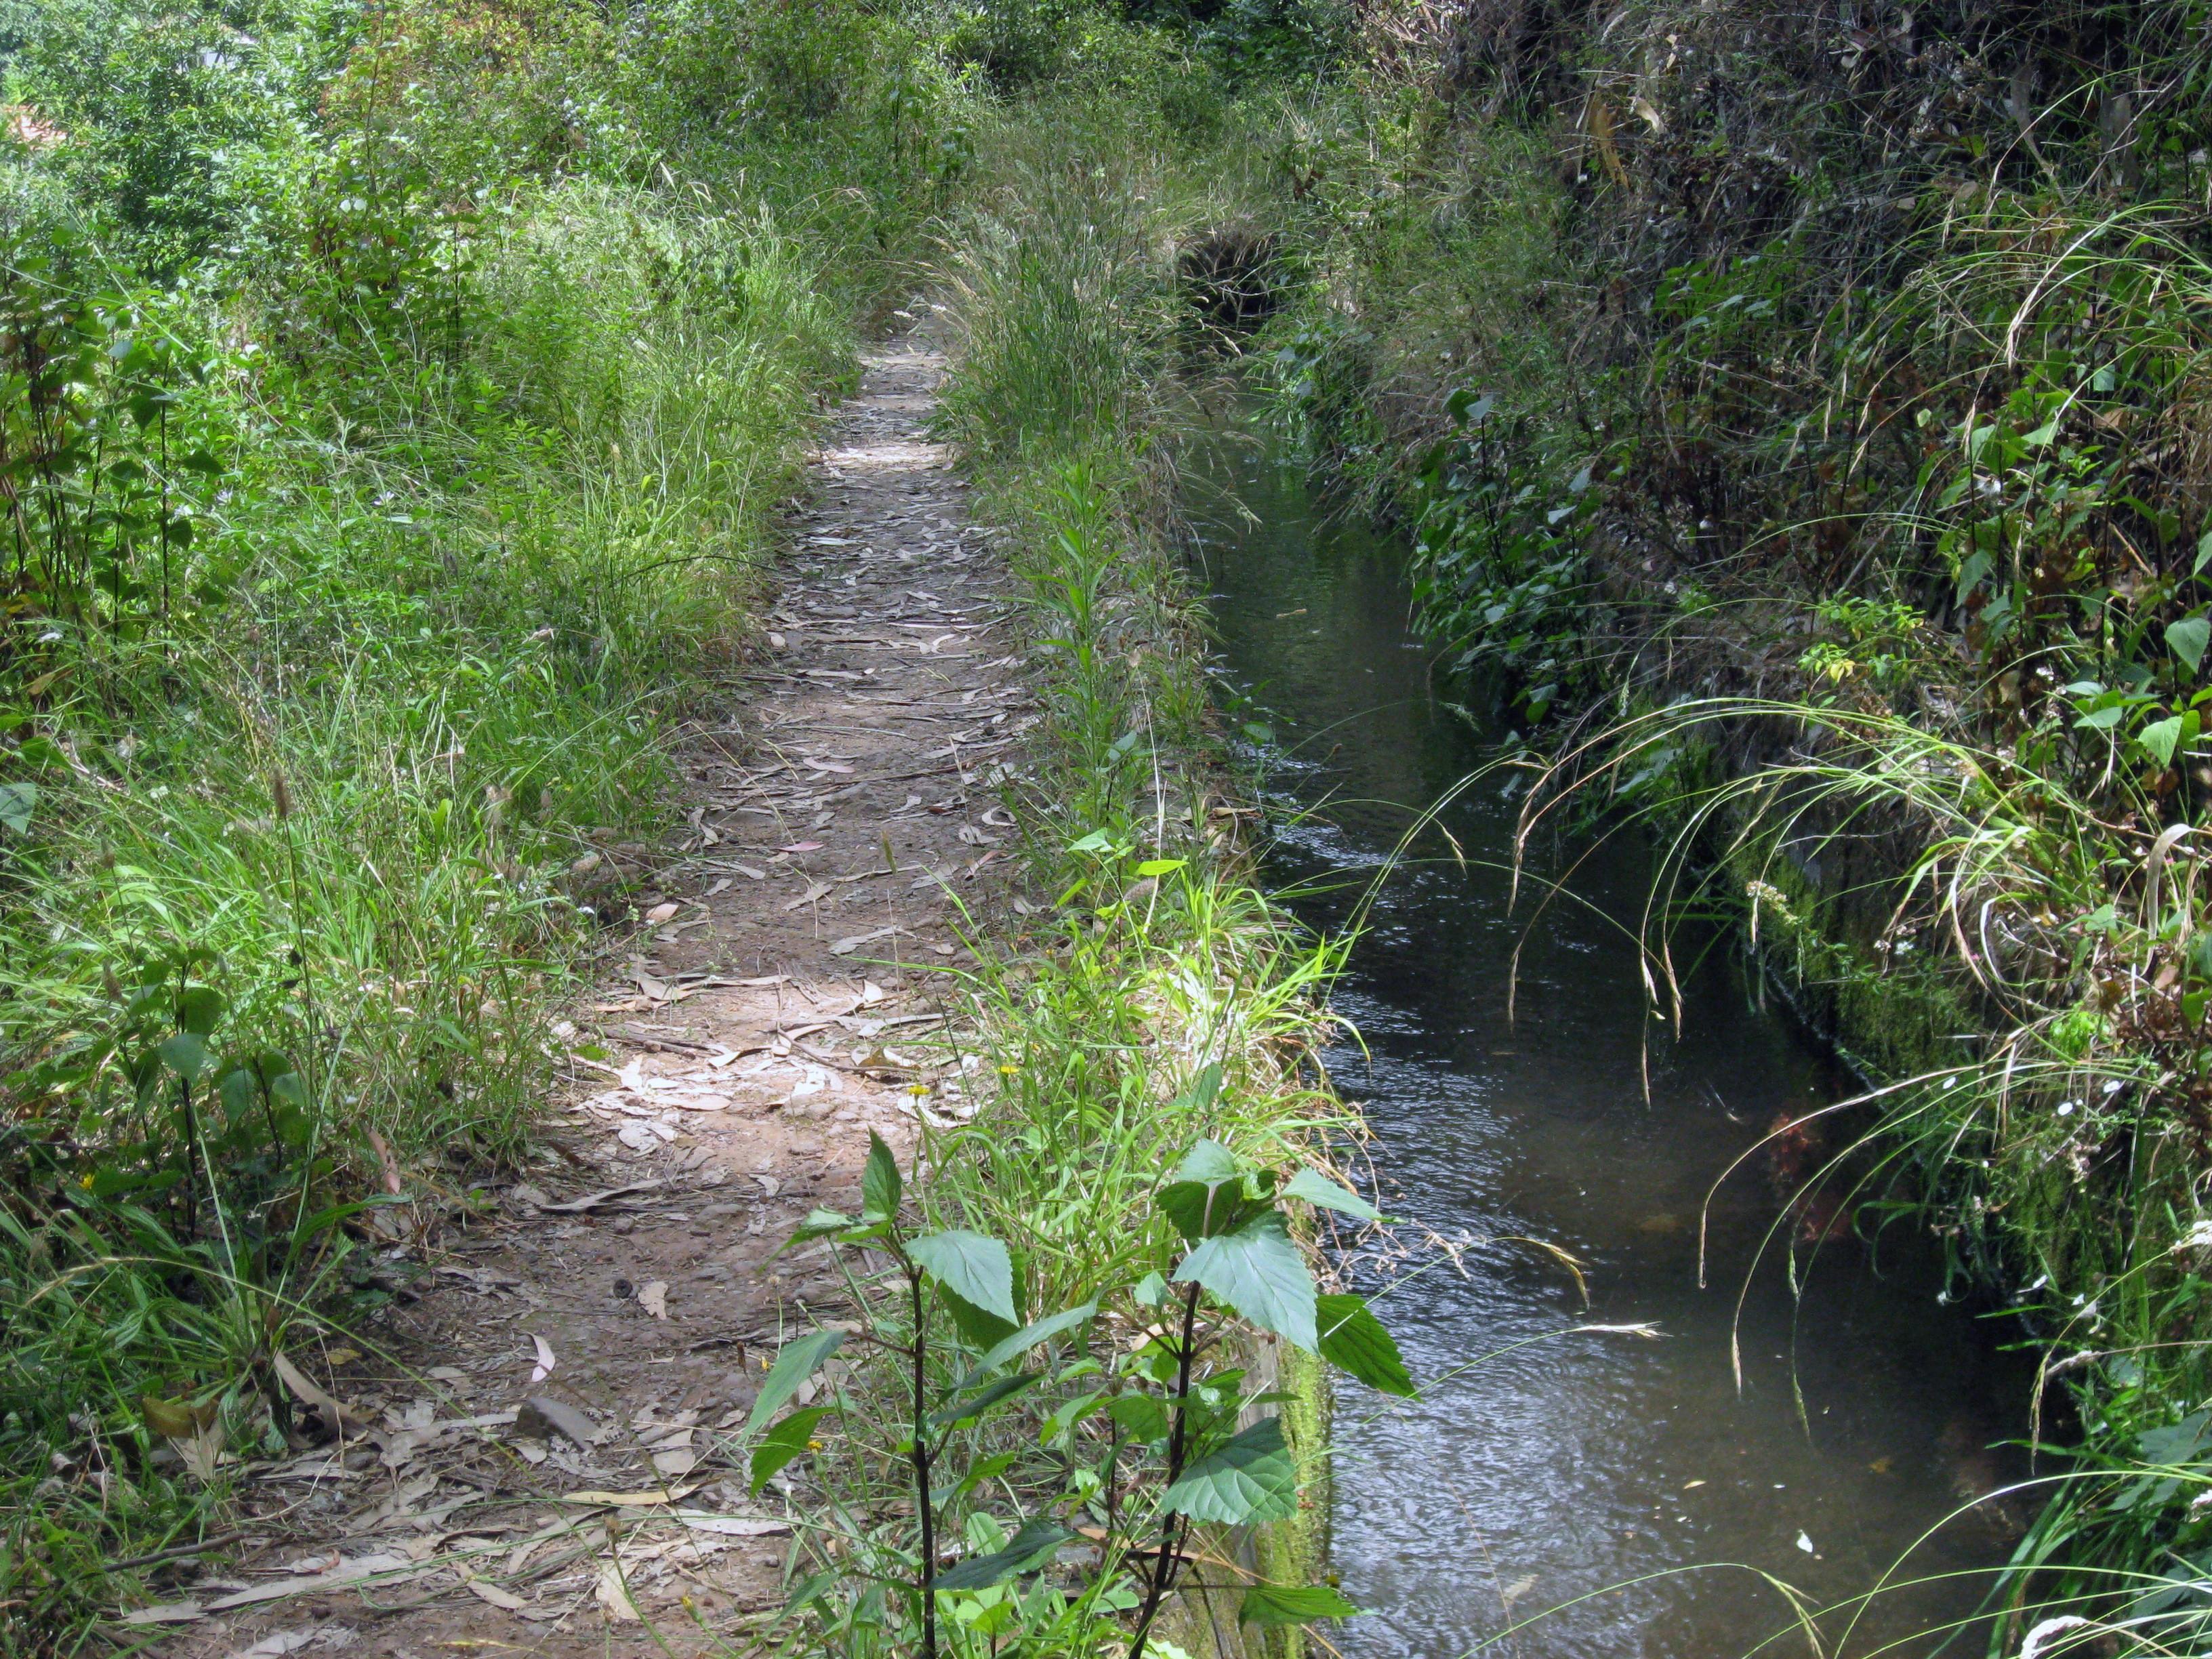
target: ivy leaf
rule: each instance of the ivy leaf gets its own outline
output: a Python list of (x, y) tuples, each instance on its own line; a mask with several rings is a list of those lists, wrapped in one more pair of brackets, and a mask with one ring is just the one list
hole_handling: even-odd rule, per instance
[(1381, 1212), (1365, 1200), (1313, 1169), (1304, 1167), (1295, 1175), (1284, 1189), (1284, 1196), (1300, 1199), (1318, 1207), (1334, 1210), (1363, 1220), (1381, 1221)]
[(1209, 1455), (1192, 1465), (1161, 1497), (1162, 1510), (1205, 1522), (1229, 1525), (1260, 1524), (1288, 1517), (1297, 1511), (1297, 1469), (1283, 1437), (1280, 1419), (1271, 1416), (1259, 1419)]
[(1077, 1534), (1066, 1528), (1046, 1519), (1026, 1520), (1003, 1549), (990, 1554), (969, 1557), (935, 1576), (930, 1587), (940, 1591), (985, 1589), (1040, 1565), (1053, 1552)]
[(784, 1345), (763, 1382), (746, 1425), (746, 1435), (754, 1433), (787, 1402), (821, 1365), (846, 1340), (847, 1332), (830, 1329), (813, 1332)]
[(750, 1491), (757, 1495), (762, 1492), (770, 1479), (785, 1467), (810, 1449), (814, 1426), (831, 1408), (814, 1406), (790, 1414), (775, 1425), (755, 1449), (750, 1458)]
[(1382, 1393), (1411, 1398), (1417, 1393), (1394, 1338), (1369, 1309), (1364, 1297), (1354, 1294), (1325, 1294), (1317, 1297), (1318, 1352), (1323, 1359)]
[(2185, 664), (2193, 675), (2200, 670), (2209, 643), (2212, 643), (2212, 621), (2203, 616), (2191, 616), (2168, 623), (2165, 629), (2165, 640), (2170, 650)]
[(1316, 1292), (1311, 1277), (1279, 1212), (1268, 1208), (1232, 1233), (1203, 1239), (1187, 1255), (1174, 1274), (1177, 1283), (1197, 1283), (1259, 1328), (1278, 1334), (1309, 1352), (1316, 1348)]
[(27, 835), (29, 830), (38, 792), (35, 785), (28, 782), (0, 783), (0, 824), (17, 835)]
[(1011, 1260), (1004, 1243), (969, 1230), (951, 1230), (916, 1237), (907, 1243), (909, 1255), (947, 1289), (979, 1309), (1016, 1326), (1021, 1322), (1013, 1303)]
[(890, 1220), (896, 1216), (902, 1193), (902, 1181), (893, 1153), (878, 1133), (870, 1130), (870, 1148), (862, 1176), (863, 1218), (869, 1221)]
[(2136, 740), (2146, 752), (2162, 768), (2171, 764), (2174, 752), (2182, 739), (2185, 716), (2175, 714), (2148, 725), (2137, 735)]
[(1328, 1585), (1295, 1586), (1255, 1583), (1248, 1589), (1238, 1612), (1238, 1623), (1269, 1626), (1304, 1625), (1325, 1618), (1340, 1619), (1357, 1615), (1361, 1610)]

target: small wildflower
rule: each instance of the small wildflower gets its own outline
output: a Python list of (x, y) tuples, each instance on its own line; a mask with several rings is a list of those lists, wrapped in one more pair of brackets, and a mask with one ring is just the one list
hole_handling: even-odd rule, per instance
[(88, 1191), (91, 1190), (94, 1183), (94, 1176), (90, 1172), (87, 1172), (80, 1177), (79, 1185), (84, 1190)]
[(1019, 1073), (1020, 1068), (1018, 1065), (1008, 1063), (1000, 1065), (997, 1068), (1001, 1076), (1012, 1077)]
[(907, 1091), (909, 1095), (917, 1098), (926, 1096), (929, 1091), (927, 1085), (921, 1083), (908, 1085)]

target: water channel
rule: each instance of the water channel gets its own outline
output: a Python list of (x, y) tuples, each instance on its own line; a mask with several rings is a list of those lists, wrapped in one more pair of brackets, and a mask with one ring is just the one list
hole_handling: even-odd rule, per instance
[[(1335, 1082), (1365, 1110), (1387, 1208), (1472, 1247), (1378, 1303), (1425, 1395), (1408, 1404), (1344, 1385), (1337, 1424), (1333, 1556), (1347, 1595), (1368, 1611), (1338, 1638), (1351, 1655), (1444, 1659), (1476, 1650), (1528, 1659), (1707, 1659), (1809, 1651), (1771, 1575), (1820, 1605), (1845, 1602), (1892, 1574), (1898, 1587), (1822, 1620), (1826, 1652), (1923, 1654), (1982, 1650), (1969, 1620), (2022, 1520), (1999, 1503), (1937, 1528), (1962, 1502), (2014, 1473), (2009, 1454), (1985, 1449), (2021, 1433), (2027, 1384), (1996, 1323), (1939, 1301), (1940, 1265), (1905, 1222), (1869, 1247), (1838, 1217), (1797, 1297), (1777, 1256), (1749, 1273), (1795, 1171), (1761, 1157), (1723, 1189), (1710, 1212), (1710, 1289), (1697, 1288), (1698, 1217), (1713, 1180), (1777, 1119), (1838, 1099), (1850, 1082), (1772, 1008), (1726, 950), (1694, 979), (1679, 1038), (1646, 1009), (1630, 937), (1644, 895), (1649, 852), (1619, 836), (1575, 871), (1576, 902), (1509, 911), (1506, 863), (1518, 804), (1495, 775), (1447, 813), (1466, 866), (1436, 836), (1386, 881), (1334, 1004), (1364, 1038), (1328, 1055)], [(1297, 472), (1249, 443), (1222, 441), (1194, 491), (1197, 578), (1210, 599), (1227, 682), (1255, 699), (1272, 730), (1266, 773), (1277, 811), (1268, 873), (1316, 927), (1340, 927), (1412, 818), (1486, 757), (1476, 733), (1432, 696), (1427, 652), (1410, 627), (1402, 553), (1383, 538), (1321, 522)], [(1556, 1260), (1508, 1237), (1547, 1240), (1584, 1263), (1589, 1305)], [(1355, 1287), (1375, 1294), (1391, 1274), (1359, 1266)], [(1649, 1324), (1656, 1338), (1573, 1327)], [(1522, 944), (1512, 1016), (1507, 963)], [(1731, 1333), (1741, 1338), (1742, 1388), (1732, 1377)]]

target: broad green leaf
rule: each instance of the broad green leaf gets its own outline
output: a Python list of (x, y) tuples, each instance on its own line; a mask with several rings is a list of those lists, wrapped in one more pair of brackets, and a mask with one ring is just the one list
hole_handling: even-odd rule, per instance
[(2149, 724), (2138, 734), (2137, 740), (2144, 750), (2162, 767), (2171, 764), (2174, 752), (2182, 738), (2185, 716), (2174, 715)]
[(166, 1039), (157, 1046), (156, 1051), (162, 1063), (189, 1086), (196, 1084), (210, 1065), (211, 1059), (205, 1044), (198, 1035), (187, 1031), (180, 1031)]
[(1165, 1511), (1186, 1515), (1199, 1522), (1229, 1525), (1259, 1524), (1285, 1518), (1297, 1511), (1297, 1468), (1283, 1437), (1280, 1419), (1271, 1416), (1260, 1419), (1209, 1455), (1192, 1465), (1162, 1496), (1161, 1505)]
[(248, 1110), (257, 1097), (254, 1075), (246, 1067), (238, 1067), (223, 1075), (218, 1085), (218, 1091), (226, 1107), (234, 1118)]
[(38, 793), (36, 786), (28, 782), (0, 783), (0, 823), (16, 835), (28, 834)]
[(176, 1008), (177, 1023), (180, 1030), (205, 1037), (210, 1035), (220, 1020), (226, 1006), (225, 1000), (218, 991), (206, 986), (193, 986), (184, 990), (178, 998)]
[(971, 1377), (982, 1375), (1066, 1331), (1085, 1323), (1096, 1315), (1097, 1304), (1094, 1301), (1038, 1321), (997, 1343), (981, 1356), (969, 1370)]
[(1130, 1391), (1114, 1396), (1105, 1407), (1108, 1414), (1133, 1440), (1149, 1443), (1165, 1439), (1171, 1427), (1169, 1412), (1164, 1401), (1153, 1395)]
[(757, 1495), (773, 1476), (795, 1459), (810, 1449), (814, 1427), (830, 1409), (827, 1407), (812, 1407), (793, 1413), (775, 1424), (756, 1447), (750, 1457), (750, 1490)]
[(1103, 1390), (1091, 1390), (1065, 1401), (1036, 1431), (1039, 1444), (1048, 1448), (1059, 1448), (1074, 1425), (1101, 1407), (1109, 1398)]
[(963, 1341), (971, 1348), (988, 1351), (1017, 1333), (1019, 1321), (1003, 1318), (975, 1304), (939, 1281), (935, 1285), (942, 1306), (952, 1320)]
[(870, 1148), (862, 1175), (863, 1218), (870, 1221), (890, 1220), (896, 1217), (902, 1194), (902, 1181), (893, 1153), (878, 1133), (870, 1131)]
[[(1177, 1182), (1194, 1182), (1214, 1187), (1236, 1179), (1242, 1171), (1235, 1156), (1224, 1146), (1212, 1140), (1202, 1139), (1194, 1144), (1185, 1155), (1175, 1173)], [(1218, 1072), (1218, 1068), (1209, 1067), (1209, 1071)]]
[(2173, 653), (2185, 664), (2192, 674), (2200, 670), (2209, 643), (2212, 643), (2212, 621), (2203, 616), (2191, 616), (2168, 623), (2165, 629), (2166, 642)]
[[(1218, 1096), (1223, 1079), (1223, 1066), (1216, 1060), (1202, 1067), (1179, 1094), (1174, 1103), (1177, 1110), (1194, 1114), (1203, 1114), (1212, 1107)], [(1178, 1172), (1178, 1178), (1200, 1179), (1205, 1178), (1187, 1170)]]
[(1393, 1337), (1370, 1310), (1364, 1297), (1351, 1294), (1325, 1294), (1317, 1297), (1318, 1352), (1322, 1358), (1378, 1391), (1409, 1398), (1417, 1393)]
[(982, 1310), (1015, 1325), (1020, 1322), (1013, 1302), (1011, 1259), (1003, 1243), (968, 1230), (951, 1230), (915, 1237), (906, 1246), (911, 1257), (947, 1289)]
[(1135, 866), (1135, 874), (1140, 878), (1150, 878), (1160, 877), (1184, 867), (1187, 861), (1182, 859), (1167, 858), (1145, 860)]
[(1270, 1626), (1304, 1625), (1322, 1619), (1338, 1619), (1353, 1616), (1362, 1611), (1328, 1585), (1291, 1586), (1261, 1583), (1249, 1587), (1239, 1608), (1238, 1623)]
[(845, 1341), (847, 1334), (840, 1329), (817, 1330), (785, 1344), (763, 1382), (744, 1431), (750, 1437), (781, 1409), (830, 1355)]
[(1176, 1282), (1197, 1283), (1259, 1328), (1278, 1334), (1309, 1352), (1316, 1346), (1316, 1292), (1311, 1277), (1279, 1212), (1269, 1209), (1251, 1218), (1236, 1232), (1204, 1239), (1193, 1249), (1176, 1271)]
[(1042, 1518), (1025, 1521), (1006, 1547), (994, 1553), (970, 1557), (937, 1574), (930, 1586), (939, 1591), (981, 1590), (1039, 1565), (1076, 1534), (1056, 1523)]
[(1270, 1206), (1263, 1201), (1252, 1200), (1245, 1194), (1241, 1179), (1216, 1187), (1196, 1182), (1176, 1182), (1162, 1188), (1156, 1197), (1157, 1206), (1168, 1216), (1187, 1243), (1237, 1230), (1255, 1213)]
[(1318, 1207), (1330, 1209), (1367, 1221), (1380, 1221), (1380, 1212), (1365, 1200), (1313, 1169), (1301, 1169), (1284, 1188), (1284, 1196), (1300, 1199)]

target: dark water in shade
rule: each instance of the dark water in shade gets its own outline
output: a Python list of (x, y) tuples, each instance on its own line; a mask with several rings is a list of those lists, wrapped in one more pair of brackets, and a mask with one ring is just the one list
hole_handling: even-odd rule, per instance
[[(1497, 776), (1447, 815), (1471, 866), (1459, 869), (1433, 835), (1386, 884), (1334, 1003), (1366, 1040), (1329, 1056), (1335, 1082), (1368, 1115), (1387, 1208), (1457, 1239), (1523, 1235), (1554, 1243), (1585, 1264), (1589, 1307), (1559, 1265), (1524, 1244), (1481, 1243), (1379, 1303), (1427, 1397), (1395, 1403), (1346, 1382), (1340, 1393), (1333, 1551), (1347, 1595), (1370, 1612), (1335, 1637), (1351, 1655), (1449, 1659), (1489, 1640), (1491, 1654), (1701, 1658), (1808, 1652), (1768, 1573), (1821, 1605), (1861, 1595), (1883, 1577), (1948, 1581), (1887, 1592), (1864, 1611), (1844, 1651), (1930, 1655), (1942, 1644), (1923, 1632), (1969, 1618), (2024, 1517), (1971, 1513), (1911, 1547), (1968, 1498), (2019, 1474), (2011, 1455), (1983, 1449), (2022, 1432), (2026, 1375), (1994, 1346), (2002, 1329), (1938, 1301), (1939, 1263), (1902, 1223), (1875, 1250), (1849, 1237), (1823, 1245), (1797, 1300), (1776, 1255), (1747, 1280), (1756, 1248), (1782, 1206), (1787, 1172), (1762, 1159), (1724, 1187), (1711, 1213), (1709, 1290), (1697, 1288), (1698, 1217), (1712, 1181), (1775, 1120), (1838, 1099), (1849, 1084), (1776, 1012), (1764, 1011), (1732, 958), (1695, 978), (1680, 1040), (1646, 1012), (1631, 941), (1649, 874), (1644, 849), (1620, 836), (1575, 872), (1576, 902), (1509, 915), (1506, 871), (1516, 811)], [(1276, 884), (1341, 884), (1294, 907), (1317, 926), (1338, 925), (1410, 819), (1485, 758), (1467, 724), (1433, 702), (1395, 547), (1359, 530), (1322, 528), (1294, 471), (1225, 440), (1194, 493), (1200, 582), (1212, 597), (1228, 684), (1257, 698), (1274, 731), (1270, 793), (1318, 811), (1275, 831), (1268, 865)], [(1557, 1332), (1588, 1322), (1655, 1324), (1662, 1338)], [(1508, 1018), (1508, 955), (1524, 937), (1514, 1018)], [(1731, 1377), (1730, 1340), (1740, 1294), (1743, 1389)], [(1354, 1278), (1371, 1295), (1390, 1275), (1370, 1262)], [(1978, 1656), (1985, 1634), (1972, 1628), (1948, 1651)], [(1828, 1654), (1845, 1632), (1840, 1615), (1822, 1621)], [(1224, 506), (1225, 485), (1254, 517)]]

